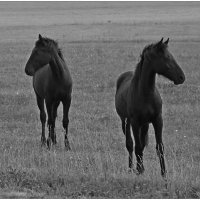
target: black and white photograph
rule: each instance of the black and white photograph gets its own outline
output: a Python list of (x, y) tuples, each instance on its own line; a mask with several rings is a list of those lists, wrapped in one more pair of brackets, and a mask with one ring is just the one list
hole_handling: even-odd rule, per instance
[(196, 199), (200, 198), (200, 37), (200, 2), (196, 1), (0, 1), (0, 159), (0, 199), (7, 199), (67, 199)]

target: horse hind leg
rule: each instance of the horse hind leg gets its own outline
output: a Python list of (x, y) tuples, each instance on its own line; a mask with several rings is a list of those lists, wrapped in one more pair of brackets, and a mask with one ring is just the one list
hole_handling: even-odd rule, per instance
[(149, 124), (147, 123), (145, 124), (141, 127), (140, 138), (141, 145), (142, 151), (144, 150), (145, 146), (149, 145), (148, 144), (148, 134)]
[(41, 141), (42, 145), (46, 145), (45, 131), (46, 115), (44, 105), (44, 99), (40, 97), (36, 94), (37, 102), (38, 108), (39, 106), (40, 114), (40, 119), (42, 126), (42, 130)]
[(51, 137), (53, 144), (57, 144), (56, 136), (55, 127), (55, 123), (57, 115), (57, 109), (60, 103), (60, 101), (57, 101), (53, 103), (53, 109), (52, 107), (53, 111), (53, 115), (52, 113), (53, 117), (52, 120), (54, 125), (54, 129), (52, 131)]
[(71, 103), (71, 96), (67, 98), (62, 101), (63, 105), (63, 127), (65, 130), (65, 137), (64, 141), (66, 150), (71, 150), (71, 149), (68, 138), (68, 132), (69, 118), (68, 116), (69, 110)]

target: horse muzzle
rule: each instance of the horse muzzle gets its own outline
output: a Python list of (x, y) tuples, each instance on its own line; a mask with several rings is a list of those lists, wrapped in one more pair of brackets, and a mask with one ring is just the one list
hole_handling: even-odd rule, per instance
[(185, 75), (183, 74), (179, 76), (176, 81), (174, 81), (175, 86), (176, 85), (183, 84), (185, 80)]
[(33, 76), (34, 74), (34, 70), (29, 67), (26, 65), (25, 68), (25, 73), (30, 76)]

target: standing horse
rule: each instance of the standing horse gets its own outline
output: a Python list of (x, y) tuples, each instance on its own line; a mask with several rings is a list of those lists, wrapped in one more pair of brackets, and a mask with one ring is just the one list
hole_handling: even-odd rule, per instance
[(149, 124), (152, 123), (155, 131), (156, 143), (156, 150), (159, 158), (161, 169), (161, 174), (164, 178), (166, 174), (164, 155), (164, 146), (162, 140), (162, 130), (163, 126), (162, 111), (162, 100), (155, 84), (156, 78), (156, 74), (162, 75), (175, 83), (175, 85), (182, 84), (185, 80), (185, 75), (167, 48), (169, 39), (163, 42), (163, 38), (159, 42), (146, 46), (142, 53), (140, 62), (137, 64), (135, 72), (129, 71), (120, 75), (117, 81), (117, 87), (115, 99), (116, 110), (122, 122), (122, 130), (126, 137), (126, 145), (129, 155), (129, 168), (132, 169), (132, 162), (133, 142), (130, 130), (130, 125), (132, 128), (133, 134), (135, 141), (135, 155), (137, 160), (137, 164), (136, 168), (138, 173), (140, 174), (144, 172), (143, 159), (143, 151), (145, 146), (147, 145)]
[[(42, 132), (41, 141), (44, 146), (47, 142), (48, 149), (51, 147), (51, 143), (56, 144), (55, 123), (56, 118), (57, 114), (57, 109), (61, 101), (63, 105), (63, 126), (65, 130), (65, 146), (67, 150), (70, 150), (70, 147), (67, 135), (68, 133), (68, 125), (69, 123), (68, 114), (71, 102), (72, 84), (72, 79), (68, 68), (66, 64), (61, 51), (58, 46), (57, 42), (53, 40), (48, 38), (43, 38), (39, 33), (39, 38), (37, 42), (36, 40), (35, 46), (29, 59), (25, 67), (25, 73), (30, 76), (33, 76), (33, 86), (36, 96), (37, 100), (37, 104), (39, 108), (40, 112), (40, 118), (42, 126)], [(46, 116), (44, 105), (44, 101), (45, 101), (48, 117), (49, 136), (46, 142), (45, 134), (45, 130)]]

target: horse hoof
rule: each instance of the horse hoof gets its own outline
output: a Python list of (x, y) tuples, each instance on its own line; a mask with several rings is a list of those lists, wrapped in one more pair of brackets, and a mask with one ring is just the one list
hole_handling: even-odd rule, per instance
[(134, 173), (134, 169), (130, 168), (128, 170), (129, 175), (130, 174)]
[(70, 145), (68, 144), (70, 143), (66, 144), (65, 142), (65, 147), (66, 151), (70, 151), (71, 149)]
[(58, 141), (54, 140), (52, 141), (53, 145), (56, 145), (58, 143), (56, 142)]
[(72, 148), (68, 145), (69, 146), (65, 146), (66, 151), (70, 151), (71, 149)]
[(53, 145), (56, 145), (57, 144), (56, 135), (52, 137), (52, 141)]
[(167, 173), (165, 172), (162, 173), (161, 171), (161, 175), (165, 182), (166, 180), (167, 182)]
[(140, 175), (144, 173), (144, 167), (142, 166), (137, 166), (137, 174)]
[(41, 142), (41, 147), (46, 147), (46, 142)]
[(133, 169), (134, 168), (129, 168), (128, 173), (130, 174), (135, 173), (133, 174), (138, 174), (137, 170)]
[(47, 146), (50, 151), (52, 143), (51, 138), (49, 138), (48, 137), (47, 142)]
[(72, 150), (71, 149), (70, 145), (68, 140), (65, 140), (65, 149), (68, 151)]
[(47, 143), (46, 139), (41, 139), (41, 146), (46, 146), (46, 141)]

